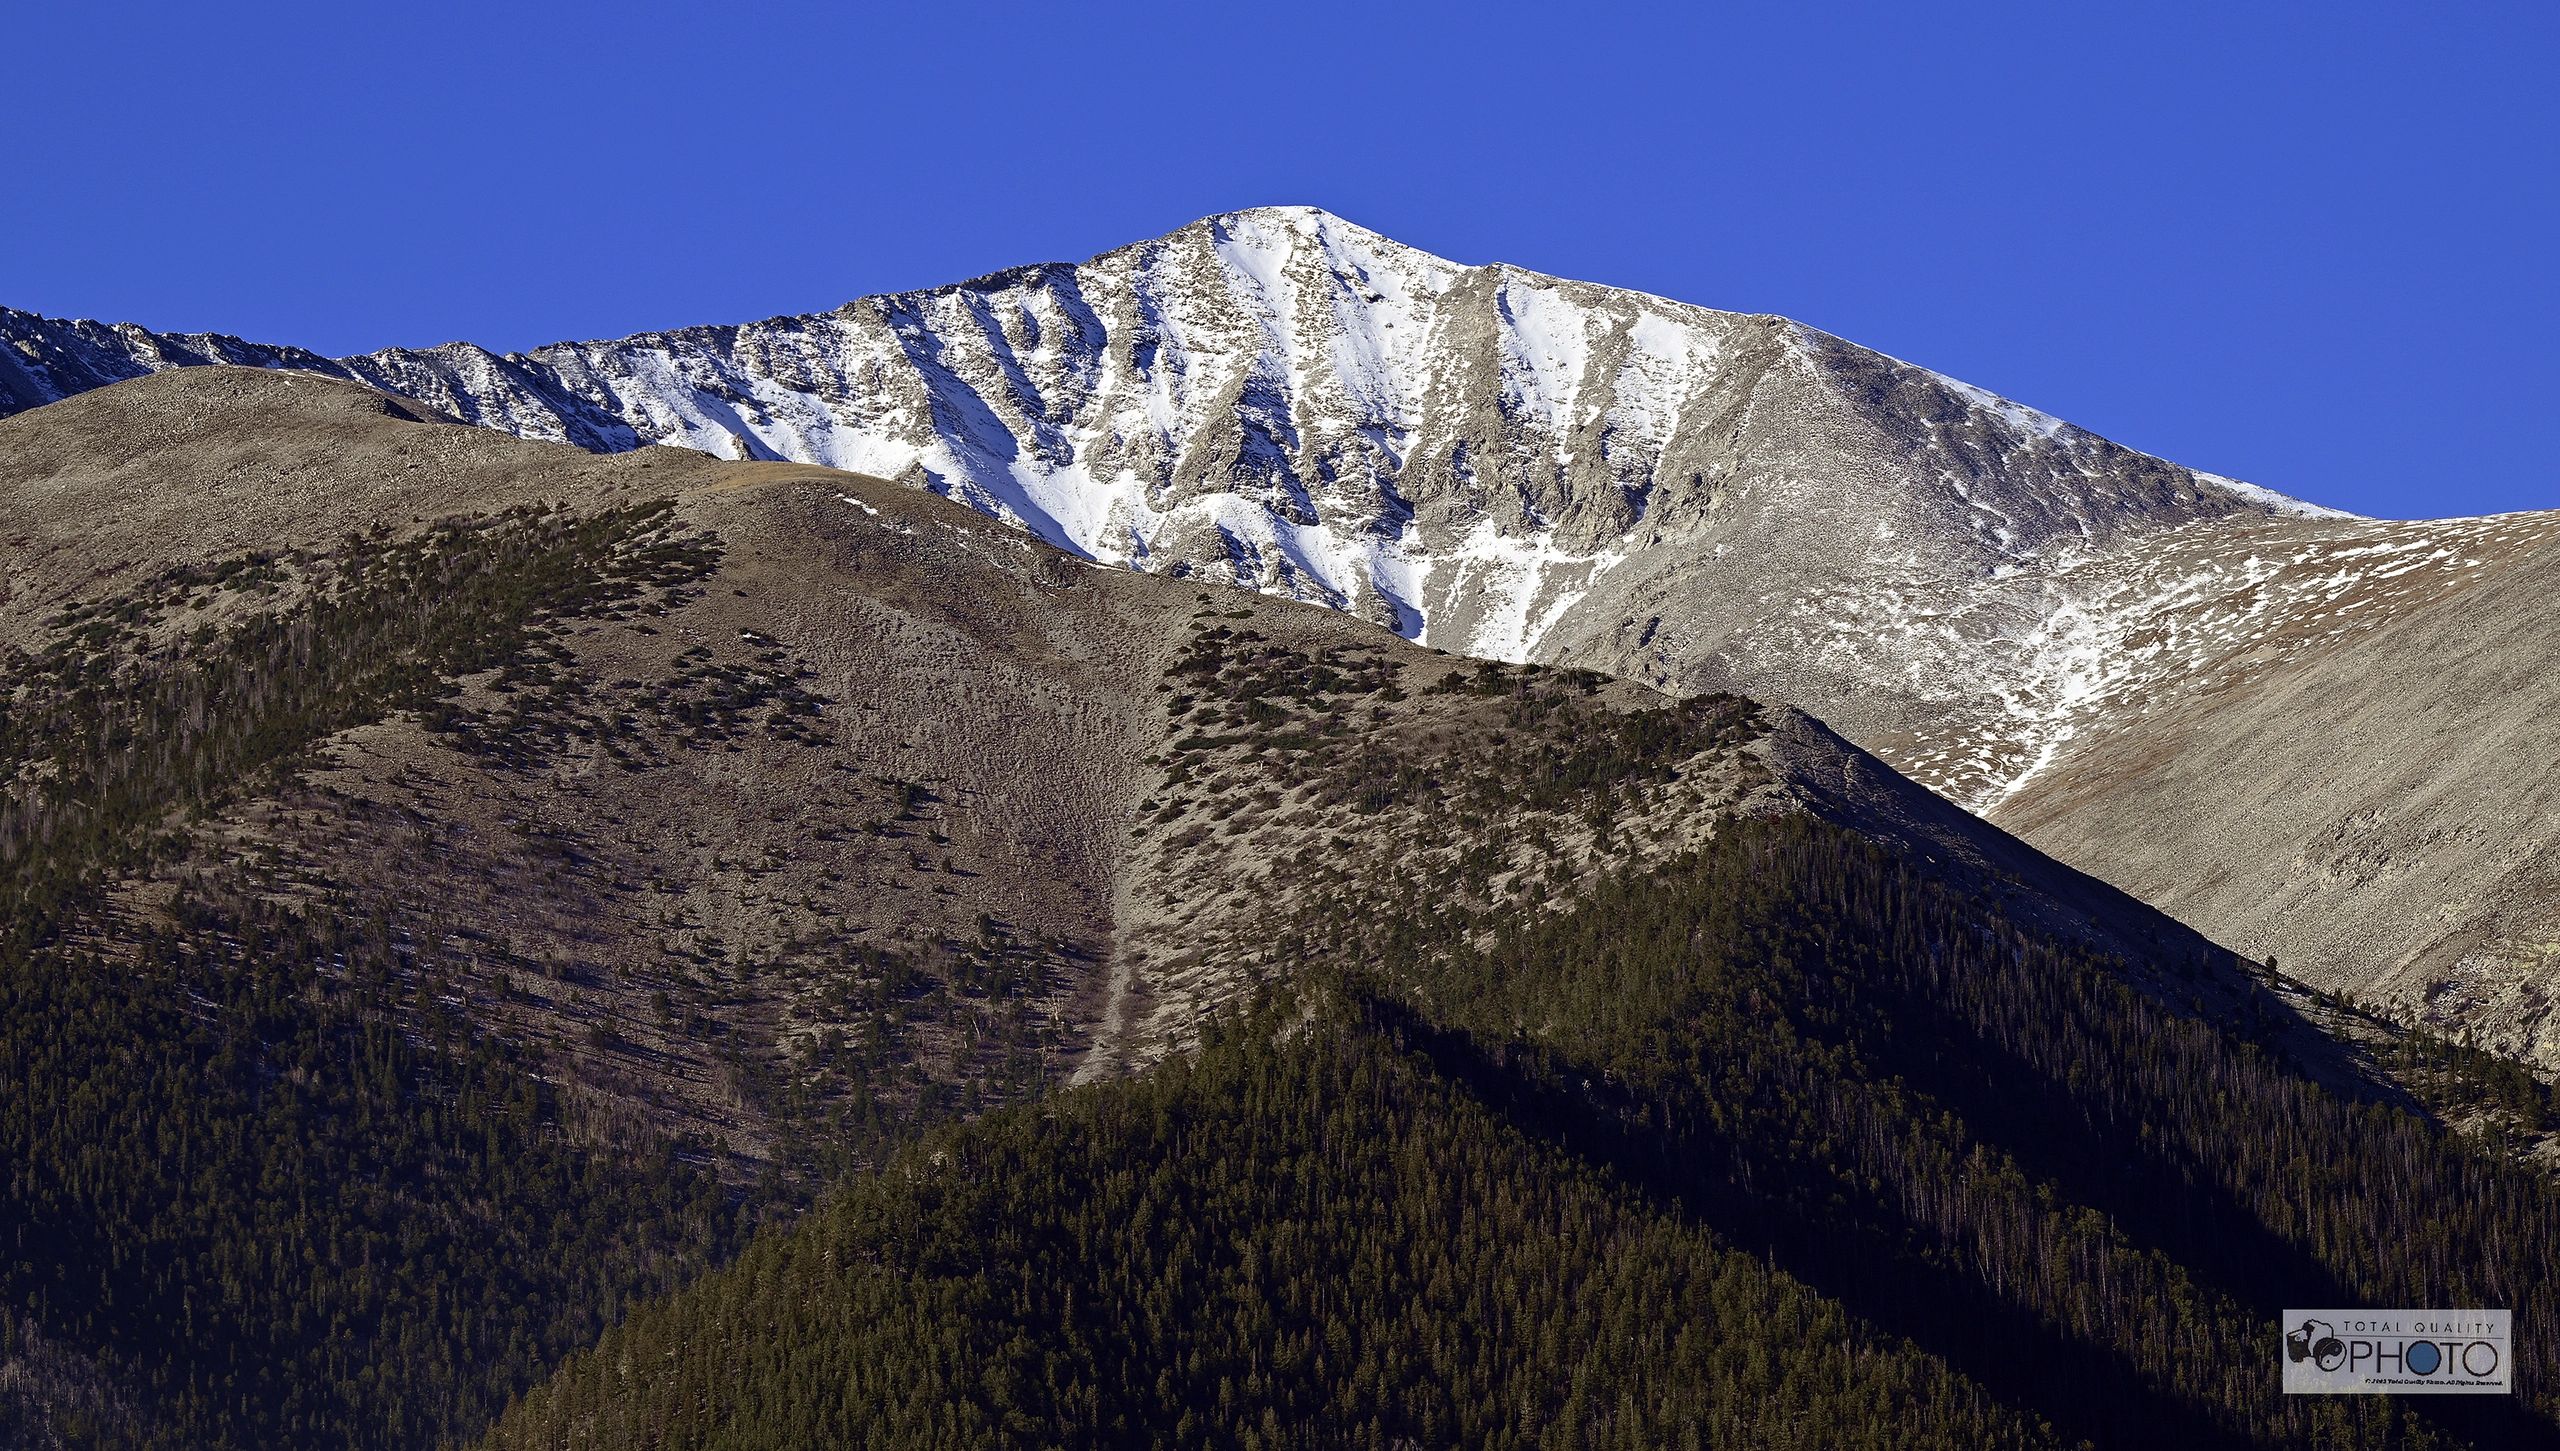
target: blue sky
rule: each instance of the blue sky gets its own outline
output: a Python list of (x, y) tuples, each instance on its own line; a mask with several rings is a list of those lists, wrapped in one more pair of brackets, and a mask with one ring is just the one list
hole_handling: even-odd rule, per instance
[(8, 6), (0, 48), (10, 58), (0, 304), (347, 351), (466, 338), (500, 347), (801, 311), (1033, 261), (1078, 258), (1235, 206), (1307, 202), (1464, 262), (1500, 260), (1737, 310), (1779, 312), (1991, 388), (2144, 449), (2341, 507), (2401, 517), (2560, 505), (2554, 442), (2560, 190), (2560, 7), (2488, 4), (1948, 5), (1096, 5), (512, 4), (98, 4)]

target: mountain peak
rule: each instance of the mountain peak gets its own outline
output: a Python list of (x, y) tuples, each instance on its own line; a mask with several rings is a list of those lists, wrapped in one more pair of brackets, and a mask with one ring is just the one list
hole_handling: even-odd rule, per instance
[[(2370, 804), (2341, 803), (2316, 825), (2323, 847), (2270, 830), (2348, 778), (2313, 760), (2279, 801), (2194, 787), (2124, 795), (2143, 770), (2197, 770), (2198, 720), (2326, 660), (2441, 624), (2436, 704), (2512, 694), (2444, 671), (2501, 656), (2463, 644), (2476, 593), (2547, 534), (2550, 521), (2360, 521), (2137, 452), (2039, 411), (1779, 317), (1734, 314), (1504, 266), (1459, 267), (1310, 206), (1227, 212), (1082, 263), (1035, 266), (814, 315), (556, 345), (504, 357), (465, 345), (336, 359), (210, 335), (170, 335), (0, 311), (0, 413), (144, 374), (211, 362), (336, 374), (490, 428), (610, 454), (666, 443), (718, 456), (836, 466), (936, 493), (1101, 564), (1279, 595), (1351, 614), (1438, 651), (1587, 668), (1687, 695), (1737, 690), (1804, 707), (1861, 748), (1963, 806), (2063, 838), (2084, 831), (2171, 892), (2223, 842), (2263, 845), (2206, 925), (2267, 951), (2266, 922), (2373, 877), (2358, 847)], [(2334, 945), (2338, 961), (2420, 961), (2458, 941), (2550, 942), (2547, 923), (2444, 916), (2463, 888), (2419, 873)], [(2225, 739), (2211, 769), (2325, 733), (2333, 721), (2279, 716), (2262, 731)], [(2542, 819), (2520, 807), (2499, 833), (2432, 825), (2426, 839), (2540, 839)], [(2210, 800), (2233, 806), (2145, 817), (2146, 802)], [(2541, 618), (2517, 603), (2513, 639), (2547, 638)], [(2468, 740), (2506, 740), (2514, 724), (2490, 718)], [(2137, 842), (2106, 835), (2114, 820), (2146, 822)], [(2331, 693), (2373, 709), (2367, 681)]]
[(1200, 220), (1204, 222), (1221, 222), (1241, 220), (1275, 221), (1317, 229), (1327, 225), (1354, 225), (1324, 208), (1301, 204), (1273, 204), (1240, 208), (1211, 215)]
[(1248, 207), (1215, 214), (1200, 219), (1191, 225), (1197, 227), (1252, 225), (1286, 228), (1311, 237), (1329, 232), (1353, 235), (1406, 251), (1419, 250), (1320, 207), (1308, 205), (1289, 204)]
[(2190, 526), (2314, 510), (2141, 454), (1998, 396), (1802, 326), (1497, 265), (1463, 267), (1306, 204), (1227, 211), (1085, 262), (1013, 269), (954, 286), (862, 300), (833, 312), (492, 354), (465, 345), (328, 360), (290, 349), (1, 314), (0, 408), (22, 407), (144, 372), (208, 362), (333, 372), (491, 428), (611, 452), (667, 443), (726, 457), (800, 461), (898, 479), (998, 517), (1095, 562), (1212, 580), (1343, 610), (1435, 648), (1503, 660), (1567, 660), (1685, 692), (1745, 685), (1796, 701), (1965, 802), (2002, 800), (2066, 735), (2082, 616), (2060, 574)]

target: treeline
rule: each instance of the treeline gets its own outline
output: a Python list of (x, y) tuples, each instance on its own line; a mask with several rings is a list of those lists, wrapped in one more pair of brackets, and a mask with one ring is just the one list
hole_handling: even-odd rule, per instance
[(2401, 1074), (2415, 1081), (2432, 1100), (2451, 1110), (2488, 1110), (2492, 1117), (2491, 1134), (2538, 1135), (2560, 1121), (2560, 1104), (2555, 1104), (2555, 1091), (2517, 1060), (2478, 1048), (2469, 1029), (2458, 1039), (2420, 1029), (2404, 1029), (2399, 1035), (2388, 1060)]
[[(2560, 1223), (2544, 1181), (2473, 1153), (2406, 1113), (2337, 1099), (2245, 1036), (2169, 1012), (2124, 988), (2119, 966), (2047, 940), (1836, 831), (1796, 821), (1735, 827), (1678, 867), (1614, 883), (1582, 908), (1472, 939), (1465, 928), (1310, 913), (1307, 932), (1331, 931), (1327, 985), (1281, 995), (1184, 1064), (945, 1133), (690, 1290), (639, 1313), (507, 1414), (494, 1447), (933, 1447), (1159, 1443), (1222, 1446), (2508, 1446), (2552, 1440), (2559, 1350), (2549, 1301)], [(2281, 1397), (2275, 1320), (2287, 1303), (2451, 1303), (2513, 1306), (2523, 1363), (2515, 1400)]]

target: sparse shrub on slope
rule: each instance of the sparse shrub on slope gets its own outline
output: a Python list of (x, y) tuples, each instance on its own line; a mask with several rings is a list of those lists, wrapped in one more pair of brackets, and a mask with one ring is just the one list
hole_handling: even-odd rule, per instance
[(624, 611), (648, 596), (656, 609), (718, 562), (718, 543), (674, 526), (670, 501), (588, 515), (546, 506), (440, 521), (413, 537), (351, 537), (335, 551), (251, 554), (210, 566), (179, 566), (130, 593), (64, 614), (46, 650), (0, 657), (0, 930), (30, 941), (65, 894), (111, 865), (132, 865), (165, 841), (157, 832), (337, 729), (434, 702), (452, 676), (507, 659), (547, 617)]

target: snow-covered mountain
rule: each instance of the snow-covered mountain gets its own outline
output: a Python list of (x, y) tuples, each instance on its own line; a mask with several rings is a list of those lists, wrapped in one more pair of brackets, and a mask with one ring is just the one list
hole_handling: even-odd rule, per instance
[[(0, 414), (167, 367), (223, 362), (336, 374), (421, 400), (468, 422), (612, 453), (653, 443), (842, 467), (927, 487), (1101, 562), (1230, 582), (1343, 609), (1450, 652), (1583, 665), (1686, 693), (1729, 688), (1803, 707), (1910, 776), (2251, 952), (2284, 954), (2323, 985), (2389, 989), (2414, 1013), (2496, 1002), (2500, 1042), (2560, 1064), (2560, 951), (2560, 794), (2499, 788), (2507, 761), (2550, 757), (2549, 580), (2560, 575), (2560, 514), (2410, 525), (2352, 518), (2138, 453), (2014, 402), (1778, 317), (1734, 314), (1498, 265), (1460, 266), (1310, 208), (1269, 208), (1217, 216), (1080, 264), (1036, 266), (818, 314), (496, 354), (465, 344), (330, 360), (301, 350), (0, 312)], [(2423, 814), (2365, 784), (2434, 758), (2442, 706), (2480, 700), (2465, 752), (2481, 764)], [(2231, 782), (2284, 783), (2274, 799)], [(2368, 725), (2338, 720), (2352, 697)]]
[(843, 467), (928, 487), (1103, 562), (1205, 576), (1341, 608), (1458, 654), (1580, 663), (1687, 691), (1735, 685), (1801, 703), (1963, 801), (1992, 802), (2044, 756), (2076, 678), (2054, 652), (2076, 602), (2054, 584), (2059, 570), (2189, 521), (2314, 511), (2272, 494), (2138, 454), (2030, 409), (1778, 317), (1739, 315), (1501, 266), (1461, 267), (1311, 208), (1268, 208), (1215, 217), (1081, 264), (1024, 268), (937, 290), (860, 300), (829, 313), (496, 354), (465, 344), (331, 360), (293, 349), (1, 313), (0, 402), (25, 405), (166, 366), (221, 362), (327, 371), (425, 401), (467, 421), (610, 452), (650, 443)]

